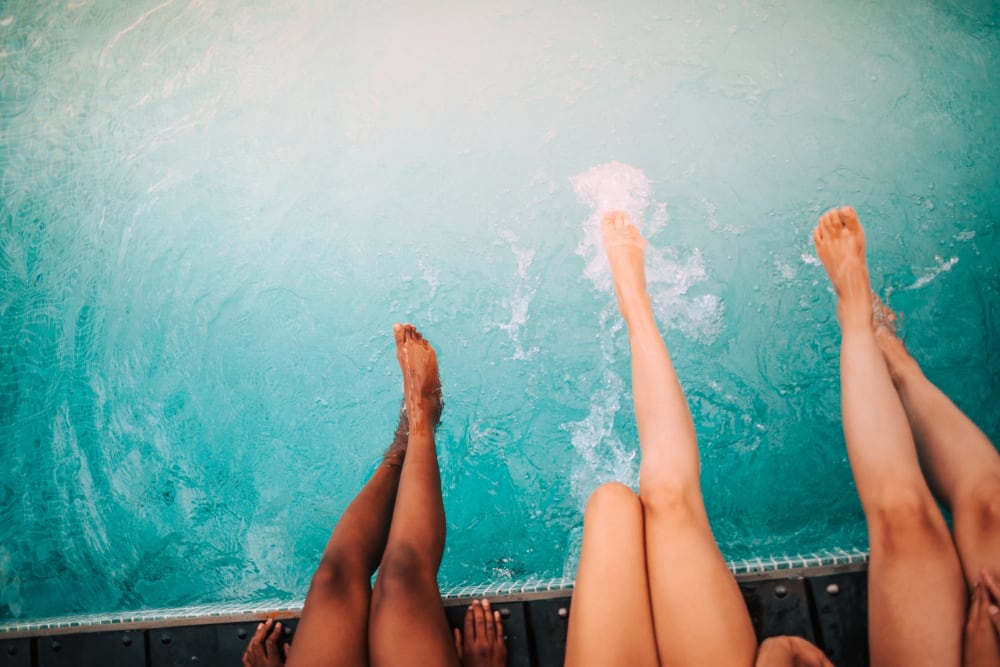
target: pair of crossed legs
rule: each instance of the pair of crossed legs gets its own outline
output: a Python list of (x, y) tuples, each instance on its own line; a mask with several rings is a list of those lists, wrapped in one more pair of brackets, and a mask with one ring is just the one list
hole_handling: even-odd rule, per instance
[[(465, 637), (451, 637), (436, 581), (445, 542), (445, 521), (434, 433), (442, 407), (435, 351), (413, 326), (396, 324), (394, 328), (397, 356), (403, 373), (404, 406), (393, 442), (376, 471), (343, 513), (324, 550), (306, 598), (293, 649), (288, 652), (287, 667), (356, 667), (366, 665), (399, 665), (458, 666), (462, 660), (468, 665), (504, 665), (506, 655), (498, 612), (476, 602), (467, 612)], [(260, 626), (244, 657), (245, 667), (275, 667), (282, 664), (277, 644), (282, 628), (269, 621)], [(369, 582), (378, 569), (374, 589)]]
[[(820, 220), (813, 236), (817, 250), (838, 296), (837, 312), (842, 332), (841, 357), (841, 385), (843, 425), (849, 460), (868, 526), (871, 556), (869, 575), (869, 629), (872, 665), (958, 665), (964, 659), (966, 665), (1000, 665), (1000, 643), (988, 619), (991, 596), (1000, 596), (996, 581), (1000, 576), (1000, 455), (989, 440), (923, 373), (894, 331), (894, 314), (872, 295), (865, 257), (865, 237), (855, 210), (848, 207), (829, 211)], [(934, 497), (950, 510), (954, 520), (951, 535)], [(975, 591), (970, 605), (967, 592)]]

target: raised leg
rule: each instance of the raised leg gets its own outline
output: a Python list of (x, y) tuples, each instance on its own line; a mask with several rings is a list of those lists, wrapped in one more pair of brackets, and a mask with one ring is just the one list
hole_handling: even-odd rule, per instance
[(982, 431), (944, 394), (926, 378), (918, 364), (910, 355), (894, 330), (895, 315), (878, 301), (875, 335), (913, 432), (922, 468), (934, 494), (953, 514), (953, 535), (969, 588), (974, 586), (982, 570), (987, 569), (995, 576), (1000, 576), (1000, 455)]
[(657, 327), (644, 280), (644, 240), (623, 212), (610, 212), (603, 220), (604, 243), (610, 259), (619, 306), (628, 326), (632, 363), (633, 391), (642, 458), (640, 469), (640, 496), (644, 511), (646, 558), (654, 625), (660, 660), (663, 665), (753, 665), (756, 648), (755, 637), (745, 603), (713, 537), (701, 495), (698, 446), (688, 406), (665, 345)]
[(338, 522), (323, 552), (320, 564), (312, 579), (295, 639), (295, 650), (288, 660), (287, 667), (331, 666), (340, 665), (353, 667), (368, 664), (368, 630), (371, 578), (377, 568), (385, 548), (407, 443), (406, 413), (401, 411), (399, 424), (392, 444), (371, 478), (349, 505)]
[(573, 597), (567, 641), (565, 665), (569, 667), (604, 667), (610, 665), (648, 666), (655, 667), (659, 664), (653, 623), (646, 564), (643, 510), (638, 497), (626, 485), (611, 483), (600, 487), (590, 496), (585, 514), (583, 542)]
[(440, 598), (437, 577), (445, 542), (445, 521), (434, 435), (435, 415), (440, 409), (440, 388), (435, 351), (413, 326), (396, 324), (394, 328), (398, 359), (403, 373), (404, 395), (409, 422), (409, 443), (400, 478), (392, 522), (373, 594), (369, 640), (371, 663), (377, 667), (384, 665), (458, 665), (458, 658)]
[(841, 359), (841, 385), (843, 426), (851, 468), (868, 524), (871, 557), (869, 575), (869, 632), (872, 665), (958, 665), (961, 658), (961, 636), (965, 610), (965, 589), (958, 558), (943, 518), (922, 475), (904, 409), (896, 393), (872, 329), (872, 299), (865, 257), (864, 235), (855, 212), (847, 207), (830, 211), (821, 218), (814, 233), (815, 246), (838, 296), (837, 310), (842, 332)]

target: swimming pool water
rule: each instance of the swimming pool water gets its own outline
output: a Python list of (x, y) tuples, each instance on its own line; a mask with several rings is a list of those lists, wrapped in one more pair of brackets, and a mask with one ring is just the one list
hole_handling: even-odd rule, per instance
[(438, 438), (449, 533), (441, 580), (451, 584), (573, 574), (586, 495), (609, 478), (634, 483), (638, 464), (626, 340), (595, 234), (601, 206), (626, 206), (651, 238), (649, 274), (656, 310), (690, 402), (702, 446), (703, 488), (717, 538), (729, 559), (866, 546), (865, 529), (841, 441), (833, 300), (808, 238), (816, 217), (828, 207), (851, 202), (867, 225), (873, 282), (902, 314), (906, 341), (931, 376), (996, 442), (1000, 433), (1000, 359), (995, 342), (999, 312), (1000, 8), (987, 0), (636, 2), (387, 3), (251, 0), (7, 0), (0, 13), (0, 620), (220, 602), (302, 597), (329, 531), (391, 438), (401, 395), (390, 324), (413, 320), (438, 347), (447, 405)]

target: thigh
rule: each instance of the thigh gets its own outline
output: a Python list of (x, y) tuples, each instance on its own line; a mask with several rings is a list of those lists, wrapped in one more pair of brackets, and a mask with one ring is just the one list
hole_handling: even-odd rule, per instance
[(706, 665), (749, 666), (754, 663), (757, 646), (752, 624), (740, 590), (714, 539), (699, 494), (694, 490), (689, 494), (682, 493), (643, 500), (645, 509), (646, 547), (652, 606), (659, 655), (662, 665)]
[(430, 667), (459, 667), (459, 661), (454, 642), (445, 614), (436, 579), (436, 568), (430, 563), (422, 561), (414, 552), (403, 547), (385, 555), (373, 593), (368, 641), (371, 664), (375, 667), (389, 667), (415, 665)]
[(966, 609), (966, 590), (957, 554), (942, 516), (927, 490), (908, 492), (885, 493), (883, 499), (866, 509), (871, 554), (868, 581), (869, 633), (872, 666), (903, 665), (908, 667), (958, 665), (960, 661), (962, 632)]
[(368, 630), (369, 608), (371, 594), (370, 585), (366, 577), (346, 578), (321, 567), (314, 576), (304, 604), (302, 615), (295, 636), (294, 647), (290, 652), (286, 667), (355, 667), (368, 665)]
[(952, 507), (954, 541), (962, 564), (968, 586), (972, 587), (984, 569), (989, 571), (994, 578), (1000, 578), (1000, 470), (991, 469), (969, 485), (968, 489), (956, 494)]
[(583, 542), (572, 601), (565, 664), (572, 667), (623, 665), (635, 666), (658, 665), (646, 570), (642, 508), (638, 497), (626, 486), (619, 484), (607, 484), (596, 490), (589, 500), (585, 516)]

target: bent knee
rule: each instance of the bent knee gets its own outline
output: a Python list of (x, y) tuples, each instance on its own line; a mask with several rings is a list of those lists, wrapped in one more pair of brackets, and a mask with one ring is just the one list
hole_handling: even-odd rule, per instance
[(411, 546), (405, 544), (396, 546), (385, 552), (379, 571), (376, 587), (377, 594), (381, 597), (422, 590), (430, 583), (436, 586), (437, 564), (431, 561)]
[(640, 490), (640, 496), (642, 504), (646, 511), (652, 515), (667, 517), (680, 520), (704, 516), (704, 510), (703, 501), (698, 487), (693, 487), (688, 484), (677, 484), (660, 483), (656, 484), (642, 484)]
[(961, 521), (963, 525), (978, 531), (989, 533), (996, 530), (1000, 532), (1000, 476), (990, 475), (977, 480), (969, 486), (954, 503), (953, 512), (956, 522)]
[(356, 559), (349, 556), (329, 555), (324, 555), (311, 580), (310, 591), (319, 590), (331, 595), (337, 596), (352, 595), (356, 593), (367, 593), (370, 588), (370, 581), (371, 573), (365, 565)]
[(866, 513), (871, 543), (878, 543), (889, 550), (900, 549), (910, 549), (917, 545), (928, 547), (939, 546), (953, 548), (950, 535), (940, 511), (928, 493), (906, 490), (884, 494)]
[(605, 516), (615, 516), (622, 512), (641, 511), (641, 506), (638, 496), (627, 486), (618, 482), (610, 482), (602, 485), (592, 492), (588, 500), (585, 512), (585, 520), (598, 519)]

